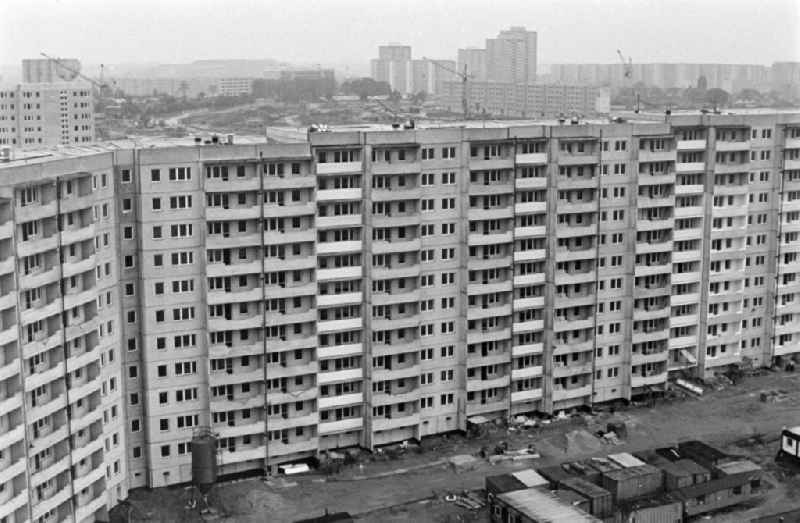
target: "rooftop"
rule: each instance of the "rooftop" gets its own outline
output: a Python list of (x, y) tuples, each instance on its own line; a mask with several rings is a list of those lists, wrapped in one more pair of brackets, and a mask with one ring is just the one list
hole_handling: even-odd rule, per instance
[(591, 523), (601, 521), (572, 506), (548, 491), (536, 488), (521, 490), (500, 494), (497, 499), (507, 504), (517, 511), (537, 521), (546, 521), (552, 523), (577, 523), (584, 522)]

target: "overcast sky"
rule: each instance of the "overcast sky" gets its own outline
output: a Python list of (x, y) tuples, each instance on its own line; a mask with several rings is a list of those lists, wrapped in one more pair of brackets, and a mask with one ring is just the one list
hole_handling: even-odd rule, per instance
[(84, 63), (164, 62), (178, 63), (215, 58), (268, 58), (308, 64), (364, 64), (377, 53), (377, 45), (395, 41), (412, 45), (413, 56), (454, 57), (458, 47), (483, 46), (484, 39), (509, 26), (518, 24), (539, 32), (539, 63), (578, 62), (615, 62), (617, 47), (636, 62), (670, 61), (677, 62), (771, 63), (780, 60), (800, 60), (800, 0), (341, 0), (0, 0), (0, 64), (18, 64), (23, 57), (37, 57), (42, 50), (55, 56), (80, 58)]

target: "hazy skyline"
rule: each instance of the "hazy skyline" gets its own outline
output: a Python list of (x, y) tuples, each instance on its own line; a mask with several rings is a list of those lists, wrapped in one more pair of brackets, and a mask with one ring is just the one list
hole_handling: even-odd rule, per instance
[(269, 1), (233, 0), (223, 3), (204, 0), (129, 0), (4, 0), (0, 5), (0, 64), (16, 65), (24, 58), (37, 58), (41, 51), (58, 56), (79, 58), (85, 63), (183, 63), (201, 59), (242, 58), (269, 58), (296, 63), (366, 67), (369, 59), (377, 55), (377, 45), (395, 42), (411, 45), (414, 57), (455, 58), (457, 48), (484, 45), (484, 39), (514, 24), (539, 32), (539, 63), (582, 62), (614, 63), (617, 47), (636, 62), (709, 62), (770, 64), (774, 61), (800, 61), (800, 2), (793, 0), (763, 0), (757, 4), (740, 0), (683, 1), (626, 0), (504, 1), (491, 2), (430, 0), (380, 3), (357, 0)]

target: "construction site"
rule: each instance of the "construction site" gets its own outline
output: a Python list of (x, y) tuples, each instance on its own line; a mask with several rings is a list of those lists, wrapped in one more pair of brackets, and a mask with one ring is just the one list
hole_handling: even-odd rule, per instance
[[(790, 463), (776, 462), (783, 429), (800, 425), (800, 373), (767, 370), (735, 381), (722, 377), (696, 386), (697, 393), (674, 387), (664, 397), (643, 403), (552, 417), (520, 417), (501, 423), (474, 424), (466, 434), (454, 433), (377, 449), (373, 454), (357, 447), (320, 456), (305, 473), (219, 480), (208, 489), (206, 510), (197, 504), (194, 485), (131, 492), (130, 498), (112, 512), (112, 521), (252, 521), (291, 522), (323, 517), (317, 521), (436, 522), (507, 521), (491, 514), (489, 508), (514, 501), (493, 490), (512, 488), (511, 493), (537, 488), (536, 496), (556, 499), (585, 514), (586, 521), (686, 521), (698, 517), (714, 522), (774, 521), (768, 517), (800, 508), (800, 472)], [(675, 519), (642, 519), (647, 508), (677, 513)], [(728, 500), (689, 509), (689, 500), (703, 495)], [(503, 476), (515, 473), (526, 481)], [(713, 494), (722, 489), (730, 496)]]

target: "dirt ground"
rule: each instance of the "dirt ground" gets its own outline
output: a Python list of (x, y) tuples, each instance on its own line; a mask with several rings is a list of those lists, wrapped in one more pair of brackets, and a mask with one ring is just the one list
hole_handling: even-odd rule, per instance
[[(800, 507), (800, 476), (788, 474), (774, 464), (781, 427), (800, 425), (800, 374), (771, 372), (766, 375), (748, 378), (736, 385), (705, 393), (701, 398), (659, 402), (652, 408), (633, 406), (620, 410), (573, 418), (536, 429), (492, 427), (482, 437), (471, 439), (461, 436), (439, 437), (424, 440), (419, 451), (407, 452), (398, 458), (369, 461), (346, 467), (337, 474), (265, 481), (253, 479), (217, 485), (212, 495), (212, 504), (221, 510), (216, 521), (235, 522), (290, 522), (297, 519), (322, 515), (326, 509), (331, 512), (348, 511), (360, 521), (387, 523), (411, 521), (420, 522), (452, 522), (487, 521), (486, 510), (471, 512), (444, 501), (446, 493), (483, 488), (485, 476), (532, 467), (548, 466), (565, 461), (626, 451), (633, 452), (669, 445), (688, 439), (700, 439), (727, 452), (748, 457), (765, 468), (770, 486), (757, 502), (734, 512), (714, 515), (709, 521), (730, 523)], [(184, 509), (190, 495), (184, 488), (132, 492), (130, 498), (134, 507), (132, 521), (201, 521), (196, 511)], [(508, 441), (510, 448), (521, 448), (533, 443), (542, 455), (541, 459), (492, 465), (481, 458), (471, 470), (456, 471), (443, 461), (452, 455), (475, 454), (483, 447), (493, 448), (499, 441)], [(626, 421), (629, 437), (619, 445), (596, 443), (588, 446), (576, 444), (567, 451), (565, 433), (578, 429), (595, 432), (612, 419)], [(788, 393), (781, 402), (760, 402), (759, 391), (777, 388)]]

